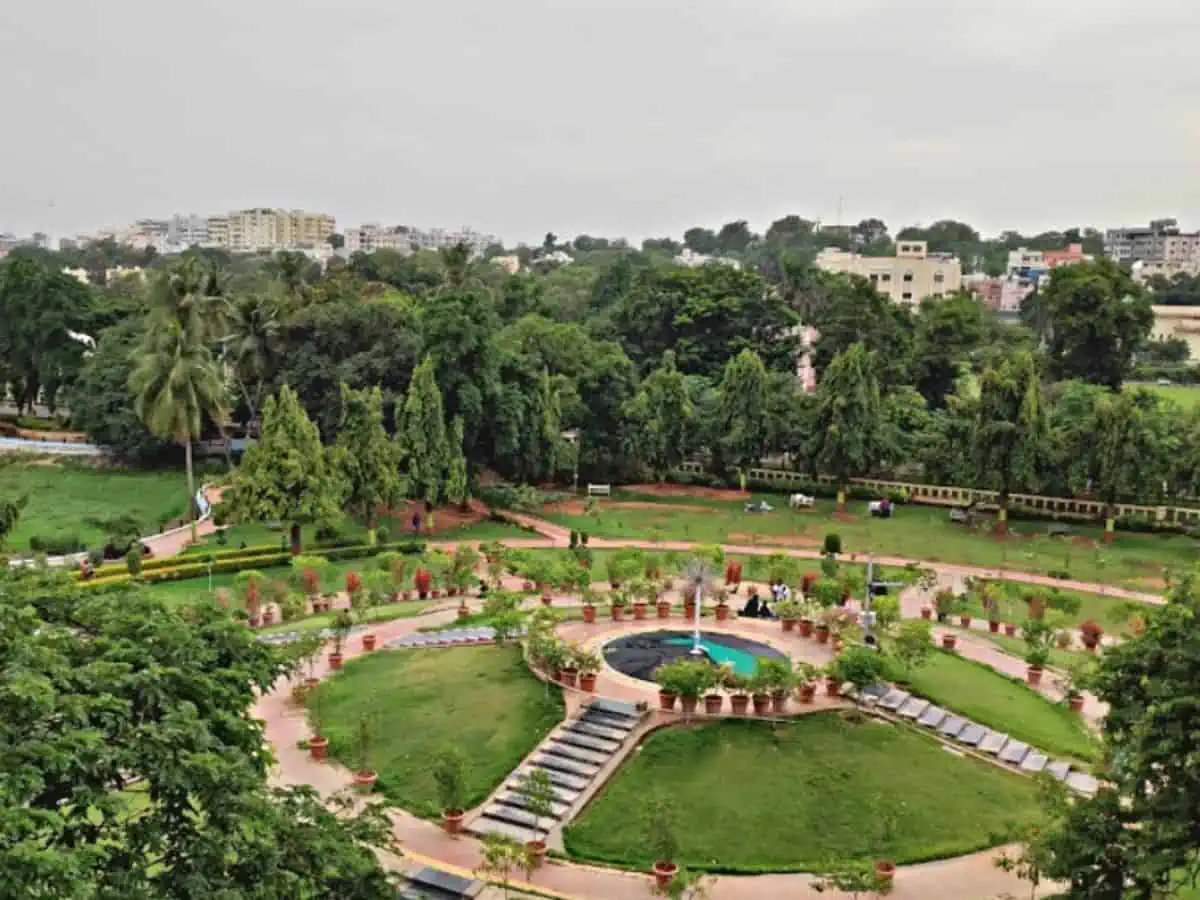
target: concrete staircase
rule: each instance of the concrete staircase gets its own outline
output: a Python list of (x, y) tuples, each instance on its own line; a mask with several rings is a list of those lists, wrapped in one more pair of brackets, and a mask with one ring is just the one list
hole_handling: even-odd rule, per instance
[[(521, 841), (544, 840), (551, 829), (564, 822), (569, 812), (607, 764), (625, 748), (627, 740), (645, 714), (630, 704), (597, 698), (549, 735), (484, 806), (481, 812), (470, 824), (468, 830), (477, 834), (499, 833)], [(525, 799), (516, 789), (523, 775), (533, 767), (544, 771), (552, 783), (554, 796), (552, 818), (538, 820), (536, 832), (534, 818), (526, 809)]]

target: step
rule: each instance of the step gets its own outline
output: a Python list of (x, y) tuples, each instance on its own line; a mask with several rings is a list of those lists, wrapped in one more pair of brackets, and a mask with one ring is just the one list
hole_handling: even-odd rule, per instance
[[(578, 789), (560, 786), (552, 782), (552, 791), (555, 801), (567, 805), (573, 804), (582, 792)], [(515, 791), (521, 783), (521, 777), (515, 773), (509, 781), (508, 786)]]
[(587, 707), (587, 711), (598, 712), (631, 719), (635, 723), (641, 719), (643, 715), (634, 704), (603, 698), (595, 698)]
[[(528, 799), (516, 790), (510, 790), (497, 796), (495, 802), (523, 809), (527, 807)], [(556, 819), (561, 819), (571, 807), (569, 803), (553, 800), (551, 804), (552, 815)]]
[(599, 771), (599, 767), (595, 765), (582, 763), (549, 753), (541, 752), (532, 760), (536, 765), (549, 770), (556, 770), (584, 780), (585, 784), (591, 781)]
[(929, 706), (918, 718), (918, 723), (923, 726), (934, 729), (938, 728), (947, 717), (947, 712), (939, 707), (933, 706)]
[(534, 766), (546, 771), (553, 785), (566, 790), (578, 792), (584, 790), (589, 785), (591, 780), (590, 776), (581, 776), (542, 766), (535, 762)]
[(542, 748), (543, 752), (566, 758), (577, 762), (599, 766), (605, 765), (611, 757), (612, 753), (602, 753), (585, 749), (552, 739), (543, 743)]
[(560, 743), (567, 744), (609, 756), (619, 750), (621, 745), (619, 741), (598, 738), (565, 730), (558, 732), (553, 738)]
[(1010, 739), (998, 753), (998, 757), (1000, 761), (1016, 765), (1021, 764), (1027, 755), (1031, 752), (1030, 748), (1026, 743), (1019, 741)]
[(1066, 781), (1070, 773), (1071, 769), (1070, 763), (1063, 761), (1056, 761), (1047, 763), (1045, 771), (1060, 781)]
[(567, 731), (607, 740), (620, 744), (629, 733), (619, 729), (611, 728), (585, 721), (577, 720), (571, 720), (564, 727)]
[(550, 823), (546, 818), (537, 822), (540, 827), (535, 829), (535, 817), (526, 811), (517, 807), (506, 804), (492, 803), (482, 811), (482, 816), (489, 819), (498, 820), (544, 834)]
[(532, 831), (534, 830), (484, 816), (480, 816), (472, 823), (470, 830), (477, 834), (498, 834), (513, 838), (523, 844), (530, 841), (542, 839)]
[(898, 715), (904, 718), (915, 720), (927, 710), (931, 705), (929, 701), (915, 697), (911, 697), (898, 709)]
[(637, 722), (623, 717), (613, 716), (603, 713), (585, 712), (578, 717), (580, 721), (616, 730), (626, 734), (636, 728)]

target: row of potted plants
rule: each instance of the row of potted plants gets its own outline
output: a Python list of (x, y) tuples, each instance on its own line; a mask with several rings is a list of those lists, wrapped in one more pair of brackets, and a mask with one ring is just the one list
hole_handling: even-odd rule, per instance
[(660, 709), (673, 712), (677, 701), (684, 715), (692, 715), (703, 697), (705, 714), (720, 715), (727, 695), (734, 715), (746, 715), (752, 704), (755, 715), (781, 714), (785, 712), (788, 699), (794, 694), (801, 703), (813, 703), (818, 678), (825, 673), (828, 694), (835, 697), (841, 685), (836, 665), (832, 664), (824, 670), (802, 661), (792, 665), (788, 660), (771, 658), (759, 659), (755, 673), (749, 676), (741, 675), (726, 667), (715, 667), (706, 661), (683, 657), (658, 667), (654, 676), (660, 686), (659, 697)]

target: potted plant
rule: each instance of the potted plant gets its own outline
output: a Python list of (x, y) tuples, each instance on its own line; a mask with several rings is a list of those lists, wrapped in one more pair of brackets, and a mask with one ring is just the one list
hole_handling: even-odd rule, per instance
[(405, 555), (395, 551), (386, 551), (379, 554), (375, 557), (376, 567), (389, 577), (391, 586), (391, 599), (393, 603), (398, 600), (406, 582), (406, 578), (409, 565), (409, 560)]
[(821, 576), (819, 573), (810, 571), (804, 573), (801, 577), (801, 592), (806, 597), (811, 597), (812, 589)]
[(679, 658), (658, 668), (656, 678), (662, 687), (660, 695), (664, 692), (676, 695), (679, 699), (682, 712), (686, 715), (694, 714), (699, 698), (715, 683), (715, 672), (712, 666), (706, 661)]
[(323, 735), (323, 697), (321, 691), (309, 689), (306, 693), (306, 699), (310, 698), (308, 716), (313, 734), (309, 739), (308, 744), (310, 756), (314, 761), (324, 761), (327, 756), (328, 740)]
[(665, 796), (652, 797), (646, 807), (648, 848), (654, 856), (653, 872), (657, 886), (661, 889), (668, 887), (678, 872), (678, 866), (675, 861), (679, 851), (674, 807)]
[(1026, 679), (1028, 684), (1035, 686), (1040, 685), (1044, 669), (1050, 659), (1050, 644), (1054, 630), (1042, 619), (1029, 619), (1024, 624), (1022, 629), (1027, 649), (1025, 656), (1027, 667)]
[(952, 591), (948, 590), (941, 590), (935, 596), (935, 610), (938, 623), (945, 623), (953, 611), (957, 602), (956, 598)]
[(429, 597), (432, 587), (433, 576), (431, 572), (426, 568), (422, 566), (416, 569), (413, 579), (415, 588), (420, 600), (424, 600)]
[(627, 603), (627, 597), (623, 592), (615, 591), (610, 595), (610, 613), (612, 621), (623, 621), (624, 609)]
[(433, 760), (432, 773), (442, 811), (443, 825), (447, 833), (454, 835), (461, 833), (466, 795), (467, 768), (465, 758), (456, 747), (451, 746), (442, 750)]
[[(548, 633), (539, 638), (531, 638), (536, 644), (536, 655), (545, 672), (555, 681), (564, 681), (564, 668), (569, 668), (571, 657), (570, 647), (552, 633)], [(574, 686), (573, 679), (570, 686)]]
[(723, 686), (730, 694), (730, 707), (733, 715), (745, 715), (750, 704), (750, 696), (747, 690), (747, 680), (743, 675), (730, 671), (723, 675)]
[(777, 604), (775, 611), (780, 620), (782, 631), (786, 634), (794, 631), (803, 610), (802, 605), (798, 600), (788, 599)]
[(840, 662), (840, 658), (836, 658), (824, 667), (822, 671), (825, 677), (826, 695), (832, 698), (839, 698), (843, 682)]
[(670, 601), (665, 594), (657, 596), (656, 605), (657, 618), (662, 619), (667, 619), (670, 617), (672, 606)]
[(819, 606), (826, 609), (841, 605), (843, 592), (841, 584), (837, 580), (830, 578), (821, 578), (812, 585), (811, 594)]
[[(546, 770), (536, 767), (530, 767), (515, 785), (515, 792), (523, 798), (523, 809), (533, 817), (533, 831), (536, 836), (543, 833), (540, 822), (553, 816), (554, 787)], [(544, 839), (537, 838), (525, 844), (535, 868), (544, 862), (547, 848)]]
[(877, 860), (874, 864), (874, 871), (878, 886), (877, 892), (881, 894), (890, 894), (893, 888), (896, 865), (894, 861), (888, 860)]
[(736, 594), (742, 581), (742, 577), (743, 567), (742, 563), (735, 560), (729, 560), (726, 565), (725, 570), (725, 584), (730, 589), (730, 593)]
[(1029, 685), (1036, 686), (1041, 683), (1044, 670), (1049, 660), (1050, 653), (1049, 647), (1032, 647), (1026, 651), (1025, 660), (1027, 664), (1026, 680)]
[(995, 585), (989, 582), (985, 582), (982, 587), (982, 605), (987, 616), (989, 633), (998, 633), (1001, 623), (1000, 608)]
[(813, 633), (814, 623), (814, 618), (818, 612), (814, 601), (802, 595), (799, 601), (799, 617), (797, 623), (798, 635), (803, 638), (811, 638)]
[(262, 625), (262, 600), (261, 587), (265, 577), (260, 571), (252, 570), (245, 570), (235, 575), (235, 582), (247, 614), (250, 627), (257, 628)]
[(344, 583), (347, 596), (351, 607), (356, 609), (360, 607), (363, 601), (364, 587), (363, 581), (358, 572), (351, 570), (345, 573)]
[(1093, 668), (1090, 659), (1084, 658), (1073, 662), (1059, 680), (1059, 684), (1070, 709), (1077, 714), (1082, 712), (1084, 705), (1084, 691), (1092, 676)]
[(952, 651), (956, 651), (957, 637), (953, 632), (945, 632), (941, 638), (941, 645), (945, 650)]
[(647, 579), (635, 579), (628, 584), (628, 593), (632, 598), (633, 617), (636, 622), (646, 619), (647, 609), (647, 600), (654, 596), (654, 586)]
[(802, 704), (813, 704), (816, 690), (816, 679), (821, 672), (815, 665), (801, 661), (796, 664), (795, 676), (797, 683), (797, 695)]
[(334, 648), (328, 657), (330, 669), (336, 671), (342, 669), (345, 642), (353, 625), (353, 618), (350, 611), (343, 609), (337, 614), (332, 625), (334, 640)]
[(356, 735), (357, 767), (353, 776), (353, 782), (356, 789), (361, 792), (368, 793), (373, 790), (378, 777), (377, 772), (370, 766), (370, 758), (372, 739), (372, 734), (370, 721), (367, 715), (363, 713), (360, 717)]
[(565, 648), (566, 651), (558, 669), (558, 675), (557, 680), (566, 687), (576, 688), (579, 671), (576, 665), (577, 652), (579, 648), (571, 645)]
[(1088, 652), (1095, 652), (1100, 645), (1104, 632), (1102, 627), (1092, 619), (1089, 619), (1080, 624), (1079, 628), (1081, 641)]
[(581, 690), (590, 693), (595, 691), (597, 675), (602, 665), (602, 659), (599, 654), (581, 649), (577, 649), (574, 654), (574, 664), (579, 674), (579, 685)]
[(769, 676), (759, 667), (754, 674), (747, 679), (747, 688), (750, 693), (754, 714), (759, 717), (768, 715), (770, 707), (772, 686), (769, 680)]
[[(729, 618), (731, 609), (727, 601), (727, 596), (725, 590), (717, 590), (716, 594), (717, 602), (715, 608), (715, 615), (716, 621), (720, 622), (727, 621)], [(740, 563), (739, 566), (739, 579), (740, 577)]]
[(773, 658), (760, 658), (757, 662), (758, 673), (764, 680), (764, 686), (768, 689), (771, 700), (771, 712), (778, 715), (785, 713), (787, 700), (789, 694), (796, 684), (796, 679), (790, 661)]

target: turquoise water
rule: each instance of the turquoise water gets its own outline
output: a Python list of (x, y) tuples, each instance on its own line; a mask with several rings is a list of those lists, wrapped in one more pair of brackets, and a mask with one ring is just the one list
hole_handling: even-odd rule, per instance
[[(710, 660), (716, 665), (730, 665), (737, 674), (747, 676), (754, 675), (757, 665), (757, 656), (751, 652), (730, 647), (707, 640), (702, 637), (700, 641), (700, 646), (707, 654)], [(665, 639), (663, 643), (674, 646), (692, 646), (694, 642), (693, 637), (674, 637)]]

